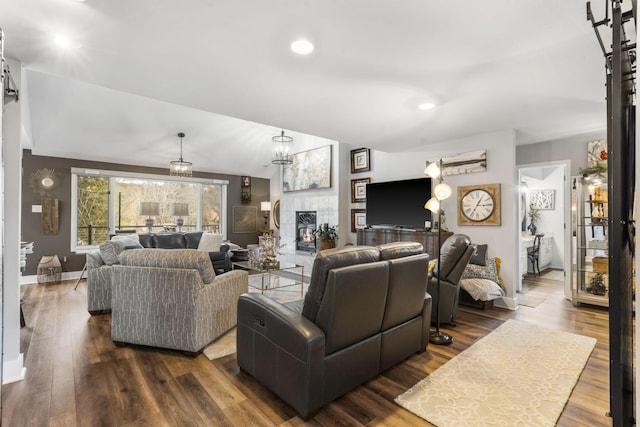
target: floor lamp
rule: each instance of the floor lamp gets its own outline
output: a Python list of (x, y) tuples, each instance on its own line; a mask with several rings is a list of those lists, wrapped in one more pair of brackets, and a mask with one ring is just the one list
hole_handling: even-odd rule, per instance
[(437, 282), (436, 291), (436, 331), (431, 333), (429, 337), (430, 342), (437, 345), (447, 345), (453, 342), (452, 336), (440, 331), (440, 267), (441, 257), (440, 253), (442, 222), (442, 210), (441, 202), (449, 198), (452, 194), (452, 188), (443, 181), (442, 172), (442, 158), (437, 162), (432, 162), (426, 166), (424, 173), (434, 179), (438, 179), (438, 184), (434, 187), (433, 192), (434, 196), (429, 199), (425, 204), (425, 208), (438, 215), (438, 258), (437, 262), (438, 274), (436, 277)]

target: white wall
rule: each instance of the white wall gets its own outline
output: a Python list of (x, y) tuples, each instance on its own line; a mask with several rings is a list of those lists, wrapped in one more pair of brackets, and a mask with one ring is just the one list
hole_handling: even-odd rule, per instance
[(280, 229), (275, 232), (280, 238), (280, 245), (285, 245), (280, 248), (278, 258), (283, 261), (294, 262), (305, 267), (305, 275), (309, 275), (315, 254), (295, 252), (296, 223), (296, 211), (303, 211), (308, 210), (317, 211), (317, 223), (340, 224), (340, 236), (345, 232), (340, 221), (340, 208), (339, 204), (340, 186), (341, 151), (339, 145), (336, 141), (304, 134), (290, 133), (294, 137), (293, 150), (296, 153), (328, 145), (332, 145), (332, 184), (330, 189), (318, 189), (302, 191), (288, 192), (282, 192), (282, 166), (272, 166), (274, 171), (271, 177), (271, 198), (272, 206), (276, 200), (280, 199)]
[[(447, 142), (442, 144), (426, 146), (413, 152), (390, 153), (374, 150), (371, 153), (372, 172), (351, 175), (351, 179), (371, 177), (372, 182), (380, 182), (424, 177), (423, 172), (427, 161), (436, 160), (443, 156), (481, 149), (487, 149), (487, 172), (447, 176), (444, 180), (454, 188), (453, 196), (444, 202), (443, 207), (447, 215), (447, 226), (451, 231), (468, 235), (474, 243), (488, 243), (490, 257), (498, 257), (502, 259), (502, 275), (506, 285), (507, 296), (502, 303), (509, 308), (515, 308), (515, 287), (518, 271), (518, 237), (516, 233), (518, 185), (515, 164), (515, 133), (512, 129), (507, 131), (495, 132)], [(457, 187), (462, 185), (481, 184), (492, 184), (501, 183), (501, 226), (457, 226)], [(350, 193), (341, 194), (340, 204), (346, 208), (365, 208), (364, 204), (350, 204)], [(355, 244), (355, 234), (350, 232), (349, 240)]]
[[(3, 307), (3, 383), (16, 381), (24, 378), (25, 371), (23, 361), (23, 355), (20, 351), (20, 325), (19, 320), (20, 298), (19, 280), (20, 246), (20, 234), (21, 226), (20, 221), (22, 161), (22, 153), (20, 145), (20, 121), (21, 103), (10, 102), (4, 106), (3, 131), (4, 140), (2, 145), (5, 177), (14, 177), (14, 179), (4, 181), (4, 236)], [(14, 61), (8, 60), (16, 87), (21, 88), (21, 65)]]

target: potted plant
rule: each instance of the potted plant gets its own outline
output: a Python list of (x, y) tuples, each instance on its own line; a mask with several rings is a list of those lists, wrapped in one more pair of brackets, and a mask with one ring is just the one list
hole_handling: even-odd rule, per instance
[(526, 228), (530, 231), (531, 235), (535, 235), (537, 230), (536, 222), (540, 219), (540, 215), (539, 208), (536, 208), (532, 203), (529, 208), (529, 210), (527, 214), (529, 216), (530, 222), (529, 226)]
[(326, 249), (335, 248), (338, 237), (338, 225), (331, 225), (330, 227), (328, 223), (324, 223), (313, 232), (316, 237), (316, 241), (318, 250), (322, 250)]
[(604, 282), (604, 273), (598, 271), (591, 279), (589, 283), (589, 287), (586, 288), (587, 291), (595, 295), (601, 296), (605, 295), (607, 290), (606, 286)]

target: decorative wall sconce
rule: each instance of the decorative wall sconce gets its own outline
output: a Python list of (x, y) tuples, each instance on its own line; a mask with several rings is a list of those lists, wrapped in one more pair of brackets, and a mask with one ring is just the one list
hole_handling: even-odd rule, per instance
[(269, 229), (268, 222), (269, 215), (271, 208), (271, 203), (268, 201), (262, 201), (260, 205), (260, 209), (262, 212), (265, 219), (264, 229), (265, 231)]
[(242, 176), (241, 179), (241, 200), (244, 204), (251, 201), (251, 177), (249, 176)]

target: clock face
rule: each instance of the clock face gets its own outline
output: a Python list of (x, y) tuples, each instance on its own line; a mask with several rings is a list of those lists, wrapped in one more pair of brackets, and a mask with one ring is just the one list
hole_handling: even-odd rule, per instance
[(493, 197), (489, 192), (481, 189), (475, 189), (466, 193), (462, 198), (460, 207), (464, 216), (472, 221), (483, 221), (490, 217), (495, 208), (495, 205)]

